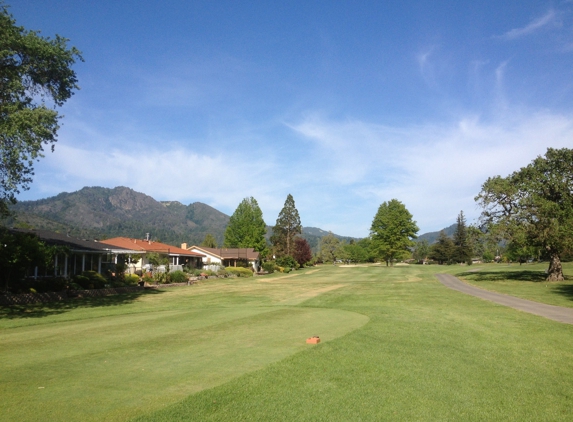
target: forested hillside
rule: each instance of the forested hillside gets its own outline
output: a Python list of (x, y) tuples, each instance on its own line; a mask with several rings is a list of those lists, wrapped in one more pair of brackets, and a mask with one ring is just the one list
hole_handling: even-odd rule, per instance
[[(209, 232), (216, 238), (219, 245), (223, 243), (224, 233), (230, 217), (214, 208), (201, 202), (196, 202), (186, 205), (176, 201), (157, 201), (149, 196), (126, 187), (107, 188), (97, 187), (85, 187), (78, 191), (69, 193), (65, 192), (49, 198), (33, 201), (21, 201), (11, 208), (15, 215), (2, 223), (9, 226), (50, 230), (62, 233), (68, 233), (75, 237), (101, 239), (120, 236), (144, 238), (148, 232), (152, 239), (175, 245), (182, 243), (199, 244)], [(313, 227), (303, 227), (302, 237), (306, 238), (315, 253), (317, 251), (320, 238), (329, 232)], [(334, 235), (340, 239), (348, 241), (353, 238)], [(272, 226), (267, 226), (268, 239)], [(275, 219), (267, 216), (267, 224)]]

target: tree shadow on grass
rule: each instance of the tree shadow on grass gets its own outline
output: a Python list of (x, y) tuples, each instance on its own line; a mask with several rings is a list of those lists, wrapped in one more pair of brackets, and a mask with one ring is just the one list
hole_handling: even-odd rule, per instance
[(474, 272), (465, 272), (458, 275), (466, 279), (477, 282), (486, 281), (515, 281), (538, 282), (543, 282), (548, 275), (543, 271), (521, 270), (517, 271), (488, 272), (486, 271)]
[(573, 300), (573, 284), (561, 284), (553, 287), (553, 291), (561, 295), (566, 297), (571, 300)]
[(101, 297), (71, 298), (67, 300), (54, 302), (23, 305), (0, 306), (0, 319), (41, 318), (54, 315), (62, 314), (78, 308), (90, 308), (119, 306), (132, 303), (140, 297), (144, 295), (155, 295), (164, 293), (165, 292), (157, 289), (148, 289), (137, 292), (123, 293)]

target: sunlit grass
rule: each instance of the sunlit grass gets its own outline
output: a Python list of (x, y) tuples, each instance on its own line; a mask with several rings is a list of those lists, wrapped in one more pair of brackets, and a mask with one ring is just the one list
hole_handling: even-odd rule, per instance
[[(409, 266), (389, 268), (382, 266), (340, 268), (326, 265), (286, 275), (282, 274), (242, 280), (210, 280), (194, 286), (118, 300), (114, 307), (94, 302), (58, 310), (44, 305), (10, 314), (5, 312), (0, 321), (0, 419), (20, 420), (234, 420), (569, 420), (572, 413), (573, 327), (507, 308), (445, 288), (433, 277), (435, 272), (468, 270), (473, 267)], [(318, 345), (306, 345), (305, 338), (317, 334), (324, 340)]]
[(564, 263), (563, 266), (566, 279), (564, 282), (545, 282), (548, 263), (522, 265), (516, 264), (492, 264), (467, 267), (461, 271), (458, 267), (459, 274), (453, 273), (463, 280), (478, 287), (535, 301), (558, 306), (573, 307), (573, 263)]

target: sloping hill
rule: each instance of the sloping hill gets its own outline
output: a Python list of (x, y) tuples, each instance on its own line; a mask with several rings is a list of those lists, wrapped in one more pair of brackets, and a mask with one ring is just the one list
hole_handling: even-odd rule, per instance
[(113, 189), (98, 187), (86, 187), (76, 192), (62, 193), (53, 197), (35, 201), (24, 201), (17, 204), (12, 208), (16, 215), (8, 224), (60, 231), (67, 231), (76, 236), (101, 238), (120, 236), (143, 238), (148, 232), (155, 239), (172, 244), (201, 242), (207, 233), (213, 234), (218, 241), (222, 242), (225, 228), (230, 217), (205, 204), (198, 202), (186, 206), (178, 202), (159, 202), (149, 196), (126, 187), (117, 187)]
[[(223, 245), (224, 232), (229, 221), (229, 216), (201, 202), (195, 202), (187, 206), (176, 201), (157, 201), (149, 196), (126, 187), (117, 187), (112, 189), (99, 187), (85, 187), (78, 191), (69, 193), (65, 192), (49, 198), (33, 201), (22, 201), (11, 208), (16, 215), (2, 223), (9, 226), (50, 230), (81, 238), (105, 239), (110, 237), (123, 236), (137, 238), (145, 238), (148, 232), (152, 239), (176, 245), (182, 243), (199, 244), (209, 232), (216, 238), (218, 244)], [(316, 227), (303, 227), (303, 236), (316, 252), (321, 237), (329, 233)], [(349, 240), (352, 238), (335, 235), (342, 240)], [(267, 232), (269, 238), (272, 229), (269, 225)]]
[[(440, 231), (435, 231), (437, 232), (430, 232), (420, 235), (416, 240), (417, 242), (421, 241), (425, 239), (430, 244), (432, 244), (436, 242), (439, 236)], [(447, 236), (452, 237), (457, 227), (457, 226), (456, 222), (450, 226), (443, 229), (445, 232)]]

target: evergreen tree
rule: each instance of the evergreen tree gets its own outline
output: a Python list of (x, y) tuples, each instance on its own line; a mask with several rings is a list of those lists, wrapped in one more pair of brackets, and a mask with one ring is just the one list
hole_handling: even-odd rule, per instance
[(243, 200), (230, 218), (229, 223), (225, 231), (224, 247), (243, 248), (253, 247), (256, 251), (263, 253), (267, 246), (265, 237), (266, 231), (266, 225), (263, 219), (262, 212), (256, 200), (252, 197)]
[(438, 238), (437, 242), (432, 245), (430, 249), (430, 258), (437, 261), (441, 264), (449, 262), (454, 258), (455, 251), (455, 247), (452, 239), (447, 236), (444, 230), (441, 230)]
[(200, 245), (201, 246), (211, 248), (217, 248), (217, 243), (215, 238), (212, 234), (208, 233), (207, 233), (204, 239)]
[(457, 218), (457, 222), (455, 231), (453, 235), (453, 241), (455, 248), (453, 257), (458, 263), (467, 262), (471, 259), (472, 252), (469, 244), (468, 233), (466, 222), (463, 211), (461, 211)]
[(393, 199), (388, 202), (381, 204), (375, 216), (370, 230), (373, 248), (377, 251), (378, 256), (382, 258), (387, 265), (406, 253), (409, 253), (409, 248), (414, 245), (413, 239), (417, 238), (418, 228), (415, 221), (412, 220), (412, 215), (400, 201)]
[(275, 249), (275, 254), (278, 256), (291, 256), (294, 252), (294, 242), (295, 236), (302, 233), (302, 227), (299, 214), (296, 208), (294, 200), (290, 193), (287, 197), (283, 207), (279, 214), (275, 225), (272, 230), (271, 242)]

